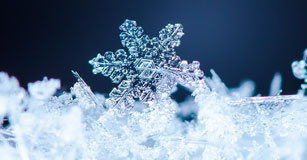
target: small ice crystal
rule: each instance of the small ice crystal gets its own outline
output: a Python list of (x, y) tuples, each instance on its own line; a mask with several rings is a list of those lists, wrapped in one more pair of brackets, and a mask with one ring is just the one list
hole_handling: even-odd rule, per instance
[[(295, 77), (299, 79), (305, 79), (303, 80), (307, 83), (307, 67), (306, 69), (307, 65), (307, 50), (306, 48), (303, 54), (303, 59), (299, 61), (294, 61), (291, 66), (292, 66), (292, 70)], [(299, 93), (304, 94), (305, 94), (305, 91), (307, 87), (307, 84), (303, 84), (301, 86), (302, 90), (299, 90)]]
[(306, 64), (307, 48), (304, 52), (304, 55), (302, 60), (298, 61), (294, 61), (291, 66), (292, 66), (293, 73), (295, 77), (299, 79), (303, 79), (306, 80), (307, 78), (307, 72), (306, 68), (307, 64)]
[(138, 99), (143, 103), (149, 103), (161, 98), (160, 93), (168, 93), (169, 95), (178, 82), (188, 87), (193, 87), (197, 83), (204, 83), (202, 79), (204, 75), (202, 70), (199, 68), (200, 64), (198, 61), (193, 61), (190, 65), (186, 61), (182, 61), (179, 56), (176, 55), (174, 48), (180, 46), (180, 38), (184, 35), (182, 24), (169, 24), (159, 32), (159, 36), (151, 38), (147, 35), (142, 33), (144, 32), (143, 27), (137, 26), (136, 21), (130, 20), (127, 19), (119, 28), (121, 30), (120, 37), (122, 45), (128, 49), (128, 54), (124, 49), (119, 49), (114, 53), (110, 51), (105, 52), (104, 55), (99, 54), (89, 62), (93, 67), (93, 74), (101, 73), (102, 75), (110, 77), (113, 83), (119, 83), (118, 87), (113, 89), (109, 95), (110, 97), (107, 101), (111, 106), (126, 107), (132, 106), (135, 100)]

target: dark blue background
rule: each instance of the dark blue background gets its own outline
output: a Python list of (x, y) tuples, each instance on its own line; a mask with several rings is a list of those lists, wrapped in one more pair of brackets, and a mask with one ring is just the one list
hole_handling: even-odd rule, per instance
[(88, 60), (94, 57), (98, 52), (113, 51), (122, 47), (120, 43), (118, 26), (127, 18), (136, 20), (149, 36), (157, 36), (159, 30), (169, 23), (183, 23), (185, 33), (181, 45), (177, 50), (177, 54), (188, 61), (197, 60), (201, 61), (201, 67), (209, 76), (209, 69), (213, 68), (228, 86), (237, 86), (241, 80), (248, 78), (254, 80), (257, 85), (257, 92), (266, 95), (269, 89), (269, 85), (273, 75), (277, 71), (282, 73), (284, 94), (296, 93), (302, 81), (297, 80), (293, 77), (290, 65), (294, 60), (301, 59), (303, 50), (307, 47), (307, 0), (301, 0), (190, 0), (136, 1), (129, 0), (117, 1), (59, 1), (55, 0), (33, 1), (1, 1), (1, 27), (0, 70), (8, 72), (18, 78), (23, 86), (28, 82), (40, 79), (44, 76), (61, 78), (63, 87), (67, 89), (76, 81), (69, 71), (72, 69), (78, 72), (92, 88), (96, 92), (109, 92), (114, 85), (108, 78), (100, 75), (91, 74), (92, 67), (88, 64)]

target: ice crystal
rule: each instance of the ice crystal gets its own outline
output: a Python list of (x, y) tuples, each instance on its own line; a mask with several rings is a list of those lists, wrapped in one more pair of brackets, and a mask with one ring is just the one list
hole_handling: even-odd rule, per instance
[[(307, 83), (307, 68), (306, 70), (307, 64), (307, 48), (304, 52), (303, 59), (299, 61), (294, 61), (291, 66), (292, 66), (293, 73), (296, 78), (300, 79), (304, 79), (305, 83)], [(304, 94), (306, 89), (307, 89), (307, 84), (302, 84), (301, 86), (302, 90), (298, 91), (302, 94)]]
[(113, 83), (119, 83), (118, 87), (112, 90), (108, 102), (110, 102), (110, 106), (119, 106), (122, 108), (132, 106), (135, 98), (144, 103), (148, 103), (163, 98), (171, 92), (176, 86), (178, 82), (189, 87), (196, 86), (195, 83), (200, 83), (204, 75), (202, 70), (200, 70), (198, 61), (194, 61), (190, 64), (186, 61), (182, 61), (179, 56), (176, 55), (174, 48), (180, 46), (180, 38), (184, 35), (182, 24), (169, 24), (159, 32), (159, 37), (154, 37), (150, 39), (148, 35), (144, 34), (143, 28), (137, 25), (135, 21), (127, 19), (119, 28), (121, 30), (120, 37), (122, 45), (128, 49), (128, 55), (123, 49), (119, 49), (114, 53), (110, 51), (105, 52), (103, 56), (100, 54), (88, 62), (94, 67), (93, 72), (95, 74), (100, 73), (105, 76), (109, 76)]
[[(281, 89), (281, 76), (277, 73), (272, 80), (270, 96), (249, 97), (254, 93), (255, 84), (251, 80), (245, 81), (238, 87), (229, 89), (216, 72), (211, 70), (212, 77), (206, 77), (196, 76), (199, 66), (197, 62), (190, 64), (182, 60), (178, 66), (171, 66), (168, 58), (164, 57), (165, 52), (173, 51), (173, 47), (179, 44), (179, 39), (169, 39), (171, 30), (162, 30), (163, 35), (168, 35), (154, 41), (153, 37), (148, 43), (146, 49), (153, 50), (153, 42), (163, 43), (164, 49), (157, 48), (157, 52), (161, 57), (156, 59), (143, 56), (143, 51), (140, 43), (133, 43), (135, 37), (130, 40), (124, 38), (122, 42), (129, 49), (129, 55), (120, 57), (119, 55), (125, 55), (122, 49), (115, 54), (108, 52), (103, 56), (98, 56), (91, 61), (98, 73), (108, 76), (119, 85), (116, 89), (124, 92), (116, 97), (112, 95), (107, 100), (102, 94), (94, 93), (77, 72), (72, 71), (77, 80), (69, 92), (64, 92), (58, 96), (54, 96), (60, 85), (60, 80), (44, 78), (40, 81), (29, 83), (27, 90), (19, 86), (17, 79), (3, 72), (0, 72), (0, 120), (4, 121), (0, 129), (0, 160), (117, 160), (121, 159), (142, 160), (168, 159), (172, 160), (227, 159), (306, 159), (307, 153), (307, 100), (305, 95), (300, 93), (293, 95), (280, 95)], [(190, 88), (194, 97), (188, 97), (183, 103), (178, 103), (169, 98), (169, 94), (176, 83), (185, 84), (181, 82), (192, 82)], [(306, 79), (306, 59), (292, 63), (293, 73), (297, 78)], [(128, 20), (120, 28), (124, 31), (122, 35), (134, 31), (132, 35), (140, 39), (142, 30), (134, 22)], [(152, 92), (148, 98), (153, 98), (133, 103), (122, 102), (129, 97), (133, 99), (138, 98), (133, 96), (135, 89), (142, 94), (147, 90)], [(145, 90), (143, 83), (159, 89)], [(161, 75), (162, 79), (156, 80), (156, 75)], [(157, 63), (159, 59), (163, 63), (160, 67)], [(132, 106), (129, 111), (124, 108)], [(190, 119), (185, 119), (184, 116), (190, 116)], [(171, 24), (165, 28), (172, 28)], [(146, 52), (146, 54), (153, 54), (153, 52)], [(149, 107), (143, 103), (150, 103)]]

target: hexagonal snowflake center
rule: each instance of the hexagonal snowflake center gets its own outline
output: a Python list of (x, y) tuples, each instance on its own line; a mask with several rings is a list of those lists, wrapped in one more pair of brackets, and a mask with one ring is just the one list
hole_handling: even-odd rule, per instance
[(135, 66), (136, 69), (139, 75), (139, 78), (145, 79), (149, 79), (153, 78), (156, 73), (156, 70), (155, 65), (153, 61), (154, 60), (148, 59), (140, 59), (136, 61)]

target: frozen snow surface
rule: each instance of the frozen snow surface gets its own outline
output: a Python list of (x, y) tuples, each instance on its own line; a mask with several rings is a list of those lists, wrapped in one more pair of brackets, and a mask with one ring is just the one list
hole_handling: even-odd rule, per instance
[[(123, 45), (128, 47), (129, 56), (124, 50), (109, 52), (105, 55), (99, 55), (91, 61), (96, 73), (101, 73), (105, 76), (110, 76), (113, 82), (120, 85), (107, 96), (99, 93), (94, 94), (78, 73), (73, 71), (77, 81), (69, 91), (54, 96), (60, 86), (60, 80), (45, 78), (41, 81), (28, 84), (28, 91), (19, 86), (18, 80), (4, 72), (0, 72), (0, 118), (3, 122), (0, 132), (0, 160), (117, 160), (122, 159), (151, 160), (155, 159), (164, 160), (190, 160), (206, 159), (210, 160), (221, 159), (307, 159), (307, 100), (305, 96), (305, 84), (296, 95), (280, 95), (281, 85), (281, 76), (278, 72), (273, 78), (269, 97), (251, 97), (254, 93), (255, 84), (251, 81), (244, 81), (239, 87), (228, 89), (217, 73), (211, 70), (212, 76), (205, 77), (200, 72), (199, 65), (196, 61), (189, 64), (176, 56), (173, 48), (179, 45), (179, 39), (183, 34), (181, 25), (167, 25), (162, 34), (166, 33), (164, 37), (148, 39), (148, 45), (152, 47), (139, 46), (140, 34), (135, 41), (122, 38)], [(170, 94), (175, 91), (178, 83), (186, 87), (193, 93), (184, 101), (179, 103), (170, 98)], [(295, 76), (306, 81), (307, 76), (305, 55), (303, 60), (293, 62), (292, 67)], [(137, 28), (130, 31), (124, 30), (126, 36), (135, 35)], [(131, 22), (136, 28), (135, 21)]]

